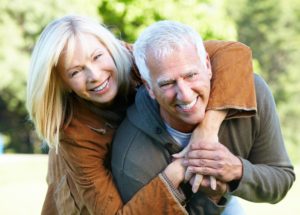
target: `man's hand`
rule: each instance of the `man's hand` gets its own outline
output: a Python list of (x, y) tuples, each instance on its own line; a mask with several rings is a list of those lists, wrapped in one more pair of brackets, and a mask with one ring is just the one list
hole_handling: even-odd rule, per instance
[(184, 161), (184, 165), (188, 166), (187, 171), (194, 173), (205, 175), (213, 176), (220, 180), (225, 182), (229, 182), (233, 180), (238, 180), (242, 177), (242, 173), (243, 169), (241, 160), (236, 156), (231, 153), (225, 146), (220, 143), (218, 144), (210, 144), (203, 142), (199, 142), (191, 145), (190, 147), (190, 151), (188, 152)]

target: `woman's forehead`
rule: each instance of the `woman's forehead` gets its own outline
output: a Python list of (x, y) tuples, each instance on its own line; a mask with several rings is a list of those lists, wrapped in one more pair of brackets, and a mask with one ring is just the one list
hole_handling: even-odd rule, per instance
[(68, 39), (64, 48), (61, 55), (61, 59), (64, 63), (64, 68), (68, 68), (72, 62), (72, 60), (76, 57), (80, 59), (85, 59), (89, 57), (92, 52), (96, 49), (99, 44), (101, 45), (100, 41), (99, 40), (96, 36), (89, 34), (83, 33), (79, 33), (81, 34), (75, 34), (73, 35)]

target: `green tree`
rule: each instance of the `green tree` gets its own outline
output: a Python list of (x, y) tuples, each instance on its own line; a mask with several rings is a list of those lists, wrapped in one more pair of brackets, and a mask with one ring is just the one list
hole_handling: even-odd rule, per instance
[(299, 53), (300, 42), (299, 25), (297, 24), (300, 20), (299, 11), (300, 13), (300, 5), (299, 1), (293, 0), (237, 0), (234, 5), (230, 3), (233, 1), (227, 0), (227, 13), (232, 17), (236, 24), (238, 40), (245, 43), (251, 47), (253, 51), (253, 56), (257, 61), (260, 69), (259, 73), (263, 76), (272, 89), (277, 105), (287, 146), (294, 160), (299, 159), (299, 156), (295, 153), (295, 149), (300, 149), (300, 136), (298, 131), (300, 126), (300, 121), (295, 119), (300, 119), (300, 112), (298, 107), (300, 104), (300, 88), (299, 83), (300, 79), (298, 74), (300, 51)]
[(70, 4), (67, 0), (63, 1), (54, 0), (52, 1), (45, 0), (35, 1), (11, 0), (2, 0), (0, 6), (0, 72), (0, 105), (1, 109), (0, 116), (0, 132), (6, 136), (7, 143), (5, 149), (6, 151), (27, 153), (36, 151), (40, 151), (39, 146), (34, 146), (32, 139), (34, 136), (32, 133), (32, 127), (27, 121), (27, 114), (25, 109), (26, 83), (30, 55), (37, 37), (45, 26), (52, 20), (67, 13), (76, 12), (97, 17), (96, 0), (90, 0), (87, 6), (86, 1), (74, 0)]
[[(218, 1), (204, 0), (206, 1), (189, 0), (185, 1), (173, 0), (160, 1), (160, 0), (147, 1), (131, 0), (91, 0), (87, 1), (75, 0), (44, 0), (34, 1), (12, 0), (2, 0), (0, 6), (0, 44), (1, 48), (0, 53), (0, 105), (1, 109), (0, 116), (0, 133), (4, 134), (7, 138), (6, 151), (27, 153), (40, 151), (40, 146), (32, 143), (41, 143), (35, 137), (32, 127), (27, 121), (27, 115), (24, 104), (26, 95), (26, 81), (31, 51), (38, 36), (46, 25), (52, 20), (63, 15), (71, 13), (82, 14), (95, 17), (102, 21), (114, 31), (118, 37), (130, 42), (134, 41), (140, 32), (145, 27), (155, 21), (162, 19), (172, 19), (184, 22), (193, 26), (203, 35), (205, 39), (212, 38), (235, 38), (233, 25), (222, 31), (222, 25), (231, 26), (222, 11), (222, 5)], [(210, 25), (211, 21), (216, 24)]]
[(104, 23), (118, 36), (122, 39), (128, 42), (134, 42), (135, 40), (144, 28), (156, 21), (166, 19), (179, 21), (190, 25), (197, 29), (204, 39), (235, 39), (235, 31), (234, 26), (231, 21), (227, 18), (224, 10), (223, 9), (223, 1), (203, 0), (168, 0), (164, 1), (158, 0), (147, 1), (135, 0), (104, 0), (99, 3), (98, 9)]
[(190, 25), (197, 29), (204, 39), (216, 39), (239, 40), (252, 47), (256, 71), (265, 78), (274, 93), (283, 127), (284, 135), (290, 151), (300, 148), (299, 120), (300, 112), (299, 108), (300, 102), (300, 91), (298, 69), (300, 65), (299, 57), (300, 37), (300, 28), (297, 24), (300, 20), (300, 2), (296, 0), (234, 0), (154, 0), (150, 1), (132, 0), (49, 0), (29, 1), (17, 0), (2, 0), (0, 6), (0, 98), (0, 133), (4, 134), (7, 140), (6, 151), (25, 152), (40, 152), (40, 146), (31, 144), (38, 142), (32, 130), (32, 125), (27, 123), (27, 114), (24, 106), (26, 90), (26, 81), (30, 55), (37, 37), (45, 26), (53, 19), (69, 13), (83, 14), (97, 18), (108, 26), (119, 38), (132, 43), (144, 28), (158, 20), (167, 19), (180, 21)]

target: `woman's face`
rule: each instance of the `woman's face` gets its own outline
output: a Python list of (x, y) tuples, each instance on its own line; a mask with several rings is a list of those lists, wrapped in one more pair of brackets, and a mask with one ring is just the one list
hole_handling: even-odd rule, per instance
[(75, 41), (74, 52), (70, 55), (71, 57), (68, 56), (66, 47), (64, 48), (58, 64), (59, 73), (64, 84), (67, 89), (76, 93), (80, 97), (98, 104), (108, 104), (112, 102), (116, 96), (118, 90), (117, 69), (111, 55), (110, 54), (107, 49), (95, 36), (88, 34), (83, 34), (81, 41), (77, 38)]

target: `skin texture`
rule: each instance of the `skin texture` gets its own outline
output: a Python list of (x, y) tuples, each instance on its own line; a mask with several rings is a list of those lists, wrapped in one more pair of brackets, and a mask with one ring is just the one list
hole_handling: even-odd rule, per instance
[(163, 119), (173, 128), (182, 132), (191, 132), (195, 127), (198, 124), (202, 121), (205, 115), (205, 111), (209, 98), (210, 88), (211, 70), (209, 61), (207, 58), (204, 66), (201, 62), (194, 46), (188, 44), (188, 46), (172, 53), (161, 60), (159, 60), (152, 56), (151, 55), (148, 61), (148, 66), (151, 73), (151, 89), (148, 84), (148, 89), (150, 96), (160, 104), (160, 113)]
[(112, 102), (117, 94), (118, 89), (117, 76), (117, 69), (110, 54), (104, 45), (94, 36), (87, 34), (82, 34), (82, 40), (76, 38), (75, 43), (74, 55), (68, 58), (66, 50), (63, 53), (59, 62), (59, 74), (64, 84), (67, 88), (67, 90), (73, 91), (80, 97), (98, 104), (108, 104)]
[[(210, 61), (208, 57), (203, 64), (194, 46), (192, 44), (173, 52), (161, 60), (157, 59), (150, 55), (148, 62), (148, 66), (151, 73), (151, 86), (146, 85), (149, 93), (152, 98), (157, 100), (160, 105), (160, 113), (162, 117), (170, 126), (179, 131), (184, 132), (192, 132), (195, 128), (196, 125), (201, 124), (204, 119), (206, 108), (208, 102), (210, 90), (211, 70)], [(204, 177), (200, 174), (196, 174), (194, 179), (192, 178), (191, 183), (193, 186), (193, 192), (197, 192), (202, 183), (202, 190), (212, 197), (216, 203), (220, 199), (214, 196), (221, 197), (227, 188), (225, 183), (217, 182), (214, 177)], [(208, 132), (208, 140), (217, 139), (217, 133)], [(191, 171), (186, 171), (186, 179), (189, 180), (192, 176)], [(222, 111), (220, 119), (220, 124), (227, 113)], [(212, 128), (213, 131), (218, 131), (218, 128)], [(184, 153), (185, 154), (189, 150), (188, 146)], [(211, 114), (214, 116), (217, 114), (213, 113)], [(199, 135), (203, 137), (205, 135)]]
[[(67, 55), (68, 51), (66, 46), (60, 58), (58, 66), (58, 72), (63, 83), (67, 90), (75, 92), (80, 97), (89, 101), (91, 101), (95, 104), (100, 107), (108, 106), (113, 103), (118, 91), (117, 70), (112, 57), (105, 46), (94, 36), (87, 34), (82, 34), (80, 38), (75, 38), (74, 53), (70, 56)], [(183, 179), (185, 169), (182, 165), (182, 163), (177, 161), (172, 163), (166, 169), (165, 173), (169, 179), (173, 182), (175, 187), (177, 187)]]
[[(190, 142), (188, 146), (187, 146), (179, 153), (173, 155), (174, 158), (181, 158), (186, 157), (188, 152), (190, 151), (191, 145), (196, 144), (200, 142), (205, 142), (205, 144), (215, 144), (219, 142), (218, 133), (220, 127), (227, 114), (228, 111), (207, 110), (205, 114), (205, 117), (201, 123), (195, 128)], [(194, 193), (198, 191), (201, 185), (205, 187), (206, 183), (201, 181), (205, 180), (201, 174), (197, 174), (196, 173), (195, 178), (192, 178), (194, 174), (192, 173), (190, 168), (187, 168), (187, 170), (185, 174), (185, 180), (187, 181), (191, 179), (194, 182), (190, 183), (192, 184), (192, 190)], [(214, 176), (210, 176), (210, 186), (212, 190), (218, 190), (216, 189), (217, 185), (217, 182)], [(195, 141), (192, 140), (197, 140)]]
[(242, 163), (240, 159), (236, 156), (231, 153), (224, 145), (220, 144), (208, 144), (204, 142), (194, 143), (190, 148), (191, 150), (187, 155), (189, 159), (188, 161), (184, 162), (186, 165), (190, 165), (189, 170), (191, 172), (214, 176), (223, 181), (228, 182), (241, 179), (243, 170), (242, 167)]

